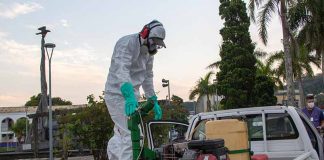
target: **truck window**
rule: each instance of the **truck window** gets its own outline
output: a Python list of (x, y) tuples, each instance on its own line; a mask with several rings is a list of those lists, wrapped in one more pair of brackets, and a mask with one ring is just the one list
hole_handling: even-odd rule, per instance
[(208, 120), (204, 120), (200, 121), (196, 128), (194, 130), (192, 139), (195, 140), (202, 140), (206, 139), (205, 130), (205, 125), (207, 121)]
[(263, 141), (263, 126), (262, 115), (260, 114), (256, 114), (252, 115), (246, 115), (247, 122), (249, 134), (251, 140), (254, 141)]
[[(263, 128), (262, 115), (260, 114), (255, 114), (251, 115), (245, 115), (245, 119), (246, 119), (249, 131), (250, 136), (252, 141), (262, 141), (263, 139)], [(195, 140), (201, 140), (206, 139), (205, 130), (205, 125), (208, 120), (203, 120), (199, 122), (195, 129), (193, 133), (192, 139)], [(234, 118), (230, 116), (228, 117), (219, 117), (220, 120), (225, 119), (232, 119)]]
[(293, 121), (289, 114), (283, 113), (272, 113), (270, 114), (266, 114), (266, 130), (267, 140), (277, 140), (294, 139), (298, 138), (299, 134)]
[(168, 123), (155, 123), (150, 125), (154, 148), (158, 148), (162, 146), (163, 145), (173, 142), (181, 141), (185, 139), (185, 135), (188, 127), (187, 125), (178, 124)]

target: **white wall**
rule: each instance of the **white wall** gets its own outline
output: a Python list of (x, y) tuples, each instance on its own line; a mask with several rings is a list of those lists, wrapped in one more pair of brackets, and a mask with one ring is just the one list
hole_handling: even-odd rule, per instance
[[(1, 127), (2, 123), (1, 123), (4, 119), (8, 118), (12, 119), (15, 124), (19, 118), (26, 118), (26, 112), (14, 112), (12, 113), (0, 113), (0, 142), (7, 142), (2, 140), (2, 134), (10, 134), (14, 133), (11, 131), (7, 132), (3, 132), (1, 131), (2, 125)], [(13, 142), (17, 142), (17, 140), (15, 136), (14, 137), (12, 140), (9, 141)], [(32, 120), (33, 119), (29, 119), (30, 124)], [(27, 113), (30, 114), (32, 113)]]

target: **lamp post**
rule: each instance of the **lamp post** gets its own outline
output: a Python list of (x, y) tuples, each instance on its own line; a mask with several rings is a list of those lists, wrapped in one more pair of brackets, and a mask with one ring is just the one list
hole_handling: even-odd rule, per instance
[(162, 81), (162, 87), (168, 87), (168, 94), (169, 102), (169, 106), (171, 104), (170, 101), (171, 101), (170, 94), (170, 85), (169, 80), (167, 80), (163, 78)]
[(27, 140), (28, 130), (28, 118), (27, 114), (28, 110), (27, 111), (27, 106), (25, 106), (26, 115), (26, 119), (25, 126), (26, 124), (25, 129), (25, 138), (24, 142), (26, 145)]
[[(49, 124), (49, 147), (50, 151), (49, 156), (49, 160), (53, 160), (53, 134), (52, 117), (52, 104), (51, 87), (51, 61), (53, 52), (56, 45), (52, 43), (46, 43), (44, 46), (46, 49), (47, 56), (49, 61)], [(51, 53), (49, 55), (48, 50), (49, 49), (51, 49)]]
[(215, 84), (216, 90), (216, 110), (218, 110), (218, 99), (217, 86), (217, 79), (213, 79), (213, 83)]

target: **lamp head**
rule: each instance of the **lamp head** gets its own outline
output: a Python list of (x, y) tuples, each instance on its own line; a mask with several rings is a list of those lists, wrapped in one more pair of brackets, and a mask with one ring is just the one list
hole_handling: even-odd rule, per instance
[(162, 83), (168, 83), (169, 81), (170, 80), (162, 79)]
[(48, 48), (52, 48), (52, 49), (56, 47), (57, 46), (53, 43), (47, 43), (43, 45), (45, 46), (43, 47)]

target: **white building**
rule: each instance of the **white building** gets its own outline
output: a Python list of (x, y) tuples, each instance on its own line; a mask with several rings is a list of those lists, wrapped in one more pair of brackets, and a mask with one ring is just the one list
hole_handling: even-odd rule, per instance
[[(14, 132), (10, 130), (11, 126), (15, 123), (16, 123), (18, 119), (25, 118), (26, 118), (26, 107), (24, 106), (20, 107), (0, 107), (0, 122), (1, 120), (0, 129), (0, 148), (2, 143), (17, 142), (17, 138), (15, 136)], [(70, 105), (68, 106), (53, 106), (53, 110), (62, 109), (68, 109), (84, 107), (87, 105)], [(33, 106), (27, 108), (27, 114), (32, 114), (36, 113), (37, 106)], [(32, 123), (32, 119), (29, 119), (29, 123)]]
[[(196, 109), (196, 113), (205, 112), (207, 112), (207, 96), (205, 95), (201, 97), (197, 100)], [(211, 95), (210, 94), (209, 99), (211, 103), (211, 108), (213, 110), (211, 111), (219, 109), (216, 107), (218, 106), (220, 102), (223, 98), (222, 96), (217, 95), (213, 94), (215, 95)]]

